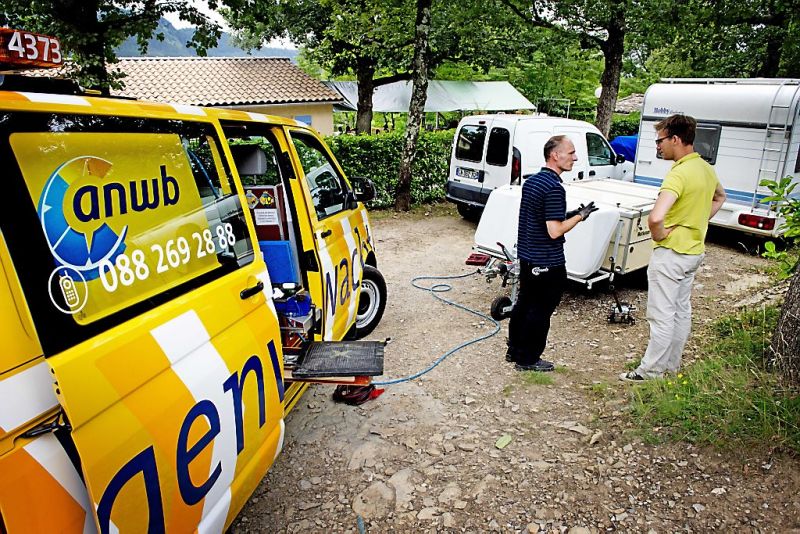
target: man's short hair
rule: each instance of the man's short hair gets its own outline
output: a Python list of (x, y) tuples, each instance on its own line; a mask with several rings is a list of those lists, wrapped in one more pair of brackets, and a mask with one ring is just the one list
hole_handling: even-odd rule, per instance
[(566, 135), (557, 135), (552, 137), (545, 143), (543, 151), (545, 162), (549, 159), (550, 155), (554, 150), (560, 146), (567, 137)]
[(685, 145), (693, 145), (695, 138), (697, 122), (693, 117), (681, 114), (673, 114), (660, 121), (655, 124), (656, 131), (665, 131), (667, 136), (678, 136)]

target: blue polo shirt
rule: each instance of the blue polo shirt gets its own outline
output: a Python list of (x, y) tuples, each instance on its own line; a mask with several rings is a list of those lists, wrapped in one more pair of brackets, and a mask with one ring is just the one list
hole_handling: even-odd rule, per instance
[(560, 176), (550, 169), (544, 167), (538, 173), (528, 176), (523, 183), (519, 217), (517, 249), (519, 258), (539, 267), (553, 267), (566, 265), (563, 247), (565, 240), (563, 236), (552, 240), (547, 231), (546, 220), (565, 221), (566, 205), (565, 191)]

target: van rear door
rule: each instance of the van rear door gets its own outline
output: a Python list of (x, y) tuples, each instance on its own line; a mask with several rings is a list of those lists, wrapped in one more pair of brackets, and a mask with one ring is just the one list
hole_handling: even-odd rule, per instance
[(453, 149), (451, 156), (449, 181), (453, 184), (448, 190), (448, 194), (456, 200), (468, 204), (484, 206), (492, 189), (484, 190), (485, 170), (485, 151), (491, 125), (491, 119), (476, 119), (462, 122), (456, 134)]
[(495, 120), (489, 129), (484, 166), (483, 192), (489, 194), (498, 187), (511, 183), (512, 153), (512, 145), (511, 140), (514, 136), (514, 123), (506, 123), (502, 121)]
[[(221, 154), (221, 136), (212, 122), (103, 115), (10, 112), (0, 124), (0, 153), (6, 163), (2, 171), (7, 206), (0, 214), (0, 224), (53, 379), (55, 392), (78, 456), (72, 455), (83, 476), (101, 531), (159, 532), (180, 530), (221, 531), (228, 526), (277, 455), (283, 435), (281, 353), (278, 320), (262, 289), (270, 283), (265, 264), (253, 254), (252, 232), (242, 211), (241, 195)], [(119, 107), (130, 114), (140, 109), (132, 104)]]

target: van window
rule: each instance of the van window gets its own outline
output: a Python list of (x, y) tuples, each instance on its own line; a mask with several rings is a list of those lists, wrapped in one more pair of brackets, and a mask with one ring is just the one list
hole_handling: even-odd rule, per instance
[(482, 161), (484, 143), (486, 134), (486, 126), (465, 125), (459, 130), (456, 146), (456, 159), (477, 162)]
[(697, 125), (694, 146), (695, 151), (705, 160), (710, 164), (715, 164), (718, 150), (721, 131), (721, 126), (717, 124), (699, 123)]
[(614, 165), (615, 163), (614, 153), (606, 141), (602, 136), (595, 133), (587, 133), (586, 138), (587, 144), (589, 165), (593, 166), (610, 165)]
[(506, 166), (508, 162), (508, 158), (510, 138), (510, 134), (507, 129), (495, 127), (491, 130), (488, 143), (486, 160), (488, 164), (500, 166)]
[(0, 115), (0, 159), (6, 162), (1, 171), (8, 206), (0, 214), (0, 229), (6, 239), (45, 353), (49, 356), (248, 264), (254, 257), (241, 205), (226, 162), (221, 158), (220, 143), (212, 124), (171, 120), (35, 113), (4, 113)]
[(304, 172), (306, 181), (318, 219), (323, 219), (342, 211), (346, 204), (346, 188), (343, 180), (328, 157), (326, 152), (314, 136), (296, 131), (291, 131), (291, 137)]

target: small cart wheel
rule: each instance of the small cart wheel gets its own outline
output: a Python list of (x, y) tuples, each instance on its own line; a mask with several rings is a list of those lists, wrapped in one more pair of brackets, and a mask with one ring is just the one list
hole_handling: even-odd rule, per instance
[(492, 301), (490, 314), (493, 319), (500, 321), (510, 317), (511, 313), (511, 309), (506, 309), (511, 307), (512, 302), (510, 298), (506, 296), (497, 297), (493, 302)]

